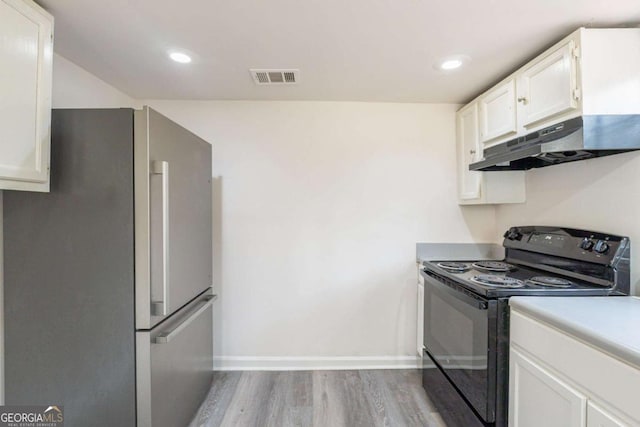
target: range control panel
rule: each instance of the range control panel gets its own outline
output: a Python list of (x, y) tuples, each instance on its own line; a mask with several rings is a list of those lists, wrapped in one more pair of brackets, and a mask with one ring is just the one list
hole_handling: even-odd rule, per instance
[(589, 238), (585, 237), (580, 244), (580, 248), (586, 251), (592, 251), (599, 254), (603, 254), (607, 253), (610, 249), (610, 247), (608, 239), (603, 239), (605, 240), (600, 239), (596, 240), (593, 236)]
[(620, 252), (626, 250), (629, 244), (629, 238), (590, 231), (558, 227), (536, 226), (523, 226), (521, 227), (512, 227), (505, 232), (503, 245), (507, 248), (511, 248), (523, 250), (601, 264), (610, 264)]

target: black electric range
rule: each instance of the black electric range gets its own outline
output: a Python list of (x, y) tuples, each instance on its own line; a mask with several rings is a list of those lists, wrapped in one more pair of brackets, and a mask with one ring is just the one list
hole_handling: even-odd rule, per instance
[(605, 296), (628, 295), (630, 287), (630, 242), (628, 238), (604, 233), (558, 227), (525, 226), (510, 228), (504, 235), (505, 260), (444, 260), (424, 262), (421, 274), (424, 279), (424, 331), (425, 361), (423, 371), (423, 382), (425, 389), (449, 425), (472, 426), (507, 426), (509, 328), (508, 298), (512, 296)]

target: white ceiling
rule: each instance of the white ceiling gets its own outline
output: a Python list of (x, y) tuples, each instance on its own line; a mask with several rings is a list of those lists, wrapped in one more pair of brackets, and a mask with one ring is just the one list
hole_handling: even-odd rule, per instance
[[(465, 102), (532, 56), (579, 26), (639, 26), (640, 14), (639, 0), (240, 0), (108, 0), (39, 0), (40, 4), (55, 16), (55, 51), (137, 99), (248, 99), (384, 101), (413, 102)], [(296, 86), (256, 86), (251, 79), (248, 68), (300, 68), (302, 81)], [(440, 58), (455, 54), (469, 55), (472, 59), (465, 68), (448, 74), (435, 70), (432, 65)], [(174, 63), (166, 57), (169, 49), (184, 49), (192, 54), (194, 61), (188, 65)]]

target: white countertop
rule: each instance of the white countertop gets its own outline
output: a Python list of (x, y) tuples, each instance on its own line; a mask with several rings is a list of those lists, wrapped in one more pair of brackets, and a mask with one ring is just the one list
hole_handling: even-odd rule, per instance
[(564, 331), (619, 359), (640, 367), (640, 297), (621, 297), (512, 297), (509, 301), (510, 306), (515, 309)]
[(441, 260), (451, 261), (455, 260), (468, 261), (472, 261), (488, 259), (502, 260), (505, 255), (503, 246), (493, 243), (416, 243), (416, 261), (419, 263), (432, 260)]

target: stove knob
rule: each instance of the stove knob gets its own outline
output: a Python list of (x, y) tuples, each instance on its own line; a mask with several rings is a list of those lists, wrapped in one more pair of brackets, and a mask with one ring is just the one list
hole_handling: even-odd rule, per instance
[(585, 250), (589, 251), (593, 248), (594, 244), (595, 243), (591, 240), (587, 238), (583, 238), (585, 239), (580, 243), (580, 248)]
[(609, 248), (609, 246), (605, 241), (601, 240), (600, 240), (598, 241), (597, 241), (594, 247), (594, 251), (600, 254), (603, 254), (607, 252)]
[(517, 228), (510, 228), (504, 235), (504, 237), (510, 240), (520, 240), (522, 237), (522, 235)]

